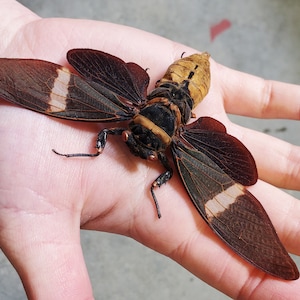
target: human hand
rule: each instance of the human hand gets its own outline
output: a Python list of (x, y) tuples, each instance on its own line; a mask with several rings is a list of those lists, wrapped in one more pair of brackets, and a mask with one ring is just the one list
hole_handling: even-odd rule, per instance
[[(0, 108), (1, 149), (0, 154), (1, 185), (0, 208), (0, 246), (20, 275), (29, 298), (64, 298), (79, 299), (92, 297), (92, 292), (81, 249), (79, 237), (79, 228), (119, 233), (133, 238), (147, 246), (172, 258), (200, 278), (234, 298), (261, 299), (271, 298), (274, 288), (278, 296), (293, 297), (299, 290), (299, 281), (285, 282), (268, 276), (242, 260), (222, 243), (207, 226), (196, 211), (177, 176), (156, 192), (163, 216), (161, 220), (157, 218), (149, 190), (150, 185), (160, 172), (160, 167), (132, 156), (120, 139), (111, 137), (102, 155), (96, 159), (62, 159), (51, 152), (52, 147), (67, 154), (78, 150), (88, 152), (94, 145), (95, 138), (102, 125), (73, 122), (49, 118), (8, 104), (2, 100)], [(0, 49), (1, 57), (15, 57), (38, 58), (64, 64), (67, 50), (78, 47), (94, 48), (116, 55), (127, 61), (133, 61), (148, 69), (153, 86), (169, 65), (184, 52), (188, 55), (196, 51), (141, 31), (101, 22), (70, 20), (46, 20), (40, 19), (15, 2), (14, 9), (2, 7), (3, 12), (1, 35), (5, 37)], [(212, 84), (210, 93), (196, 109), (197, 116), (209, 115), (223, 122), (230, 133), (238, 137), (252, 152), (257, 163), (260, 178), (272, 184), (287, 188), (300, 188), (299, 148), (271, 137), (239, 127), (229, 122), (225, 112), (269, 118), (274, 117), (299, 119), (299, 103), (300, 87), (276, 82), (270, 82), (225, 68), (211, 61)], [(298, 222), (300, 214), (300, 206), (297, 200), (260, 180), (251, 190), (263, 204), (274, 224), (283, 243), (290, 252), (300, 254)], [(123, 36), (131, 38), (126, 43)], [(289, 98), (289, 106), (285, 105)]]

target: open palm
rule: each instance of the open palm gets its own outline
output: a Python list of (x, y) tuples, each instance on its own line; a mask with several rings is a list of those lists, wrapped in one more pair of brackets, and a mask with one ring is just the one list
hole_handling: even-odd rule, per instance
[[(163, 217), (158, 220), (149, 189), (152, 182), (163, 169), (160, 165), (142, 160), (131, 155), (126, 145), (117, 137), (110, 137), (103, 153), (99, 158), (79, 158), (67, 159), (56, 155), (51, 151), (52, 147), (61, 153), (92, 152), (97, 134), (104, 124), (75, 122), (55, 119), (20, 108), (1, 101), (0, 112), (1, 147), (0, 152), (0, 246), (20, 275), (29, 298), (56, 299), (92, 299), (92, 292), (81, 249), (79, 233), (80, 228), (119, 233), (133, 238), (147, 246), (172, 258), (200, 278), (234, 298), (249, 299), (272, 299), (274, 289), (277, 297), (293, 298), (300, 290), (300, 281), (287, 282), (272, 278), (247, 263), (236, 255), (217, 238), (201, 218), (191, 202), (177, 176), (156, 192)], [(286, 188), (300, 188), (300, 149), (284, 142), (237, 126), (229, 122), (224, 111), (256, 117), (275, 117), (299, 119), (300, 103), (300, 87), (276, 82), (270, 82), (225, 68), (211, 61), (212, 84), (209, 94), (195, 112), (197, 116), (209, 115), (223, 122), (230, 133), (238, 137), (254, 155), (261, 180), (251, 190), (263, 204), (288, 251), (300, 255), (299, 201), (267, 183)], [(66, 65), (65, 54), (71, 48), (94, 48), (117, 55), (126, 61), (134, 61), (149, 71), (152, 88), (168, 66), (184, 52), (191, 55), (195, 50), (138, 30), (100, 22), (63, 19), (41, 19), (12, 0), (10, 5), (2, 5), (0, 31), (3, 40), (0, 49), (0, 57), (15, 57), (38, 58)], [(290, 105), (285, 105), (287, 98)]]

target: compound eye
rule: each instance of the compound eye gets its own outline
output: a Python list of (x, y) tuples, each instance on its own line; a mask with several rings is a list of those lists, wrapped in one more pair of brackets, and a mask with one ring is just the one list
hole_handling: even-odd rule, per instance
[(127, 142), (129, 138), (130, 132), (126, 130), (122, 132), (122, 138), (124, 142)]
[(148, 155), (147, 159), (150, 161), (157, 161), (158, 160), (158, 156), (156, 152), (150, 151), (152, 152)]

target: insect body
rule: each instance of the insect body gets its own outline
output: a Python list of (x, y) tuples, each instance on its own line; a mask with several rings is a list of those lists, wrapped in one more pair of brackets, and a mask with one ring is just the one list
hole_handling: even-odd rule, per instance
[(170, 148), (180, 177), (190, 197), (201, 216), (218, 236), (237, 253), (255, 266), (272, 275), (287, 280), (293, 280), (299, 277), (298, 269), (281, 243), (269, 218), (259, 201), (244, 187), (254, 184), (257, 180), (256, 166), (253, 157), (241, 142), (227, 133), (224, 125), (211, 117), (202, 117), (187, 126), (189, 119), (194, 116), (191, 110), (201, 102), (209, 90), (210, 80), (209, 55), (205, 53), (192, 55), (178, 60), (171, 65), (162, 79), (158, 81), (154, 90), (147, 95), (149, 77), (146, 71), (134, 63), (126, 63), (120, 59), (109, 54), (89, 49), (73, 49), (68, 52), (67, 57), (69, 62), (80, 75), (73, 74), (66, 68), (46, 61), (25, 59), (0, 59), (0, 97), (11, 102), (41, 113), (60, 118), (98, 122), (111, 122), (128, 121), (128, 126), (104, 129), (98, 135), (96, 144), (97, 152), (92, 154), (81, 153), (65, 154), (55, 153), (69, 157), (74, 156), (98, 156), (104, 149), (108, 135), (121, 135), (133, 154), (144, 159), (161, 161), (166, 171), (158, 176), (151, 186), (151, 192), (156, 205), (158, 216), (162, 216), (153, 190), (171, 179), (173, 172), (166, 155), (166, 149)]

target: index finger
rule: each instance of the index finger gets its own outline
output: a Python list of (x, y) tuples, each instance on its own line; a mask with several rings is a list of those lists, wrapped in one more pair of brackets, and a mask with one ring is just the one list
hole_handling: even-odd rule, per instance
[(300, 118), (300, 86), (298, 85), (284, 83), (276, 81), (268, 80), (241, 72), (233, 70), (217, 64), (216, 68), (220, 71), (218, 73), (221, 87), (224, 98), (224, 102), (225, 108), (228, 113), (237, 114), (251, 117), (262, 118), (283, 118), (299, 120)]

